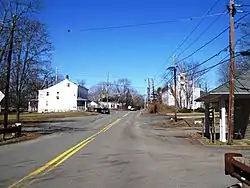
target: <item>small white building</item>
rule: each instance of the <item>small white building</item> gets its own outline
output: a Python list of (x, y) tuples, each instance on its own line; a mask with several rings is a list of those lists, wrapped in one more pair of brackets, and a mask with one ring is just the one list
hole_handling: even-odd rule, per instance
[(88, 105), (88, 106), (93, 108), (97, 108), (101, 105), (99, 103), (95, 101), (91, 101)]
[(117, 102), (112, 101), (108, 102), (104, 102), (100, 101), (99, 104), (103, 107), (108, 107), (110, 109), (120, 109), (122, 106), (122, 104)]
[[(196, 102), (195, 99), (199, 98), (200, 97), (202, 92), (201, 88), (197, 87), (193, 88), (187, 85), (182, 85), (178, 83), (176, 87), (177, 91), (177, 95), (176, 93), (177, 99), (177, 104), (178, 104), (180, 108), (196, 109), (204, 106), (202, 102)], [(163, 88), (162, 91), (162, 100), (163, 104), (170, 106), (175, 106), (174, 87), (174, 86), (169, 84)], [(189, 92), (185, 92), (187, 88)], [(193, 101), (194, 101), (194, 105), (193, 106)]]
[(50, 112), (65, 112), (70, 111), (85, 110), (87, 109), (87, 105), (88, 89), (73, 82), (69, 80), (67, 75), (66, 79), (60, 82), (55, 85), (45, 89), (41, 90), (38, 91), (38, 111), (39, 113)]

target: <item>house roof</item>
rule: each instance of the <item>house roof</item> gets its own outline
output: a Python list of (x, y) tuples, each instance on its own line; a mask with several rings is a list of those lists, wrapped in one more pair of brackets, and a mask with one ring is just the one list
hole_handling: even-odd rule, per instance
[[(73, 82), (70, 80), (66, 78), (65, 79), (60, 82), (59, 82), (54, 85), (47, 88), (41, 90), (48, 90), (46, 89), (51, 88), (55, 86), (60, 84), (61, 83), (66, 81), (72, 84), (74, 84), (78, 86), (79, 87), (86, 88), (84, 89), (89, 90), (87, 88), (78, 84)], [(41, 91), (40, 89), (39, 91)]]
[[(235, 82), (234, 94), (237, 95), (249, 95), (250, 98), (250, 70), (245, 73), (235, 78)], [(201, 101), (214, 100), (221, 96), (222, 95), (228, 96), (229, 94), (229, 82), (227, 82), (223, 84), (214, 89), (207, 94), (201, 96), (200, 98), (196, 99), (197, 102)]]

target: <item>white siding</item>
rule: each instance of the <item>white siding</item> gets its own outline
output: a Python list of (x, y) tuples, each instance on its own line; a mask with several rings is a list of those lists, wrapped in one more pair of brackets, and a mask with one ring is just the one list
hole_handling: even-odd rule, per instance
[(49, 88), (43, 90), (39, 90), (39, 94), (38, 99), (39, 100), (38, 105), (38, 112), (59, 112), (77, 110), (77, 98), (78, 86), (72, 82), (67, 79), (66, 79), (61, 82)]
[[(195, 88), (194, 93), (194, 100), (195, 100), (200, 97), (201, 89), (199, 88)], [(198, 102), (194, 101), (194, 109), (195, 109), (203, 107), (203, 103), (202, 102)]]

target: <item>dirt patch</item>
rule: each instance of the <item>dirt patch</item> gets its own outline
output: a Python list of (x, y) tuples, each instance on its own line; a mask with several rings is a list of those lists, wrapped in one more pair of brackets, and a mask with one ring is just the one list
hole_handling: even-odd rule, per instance
[(197, 127), (197, 125), (195, 125), (191, 119), (186, 119), (188, 120), (179, 120), (176, 122), (170, 120), (166, 120), (156, 121), (152, 122), (153, 127), (154, 126), (157, 126), (165, 128), (169, 128), (182, 127)]
[(10, 135), (8, 135), (7, 134), (6, 139), (4, 142), (2, 139), (2, 137), (0, 141), (0, 146), (10, 144), (12, 144), (24, 141), (35, 139), (41, 136), (45, 135), (46, 134), (36, 133), (22, 133), (22, 136), (20, 137), (15, 137), (15, 138)]

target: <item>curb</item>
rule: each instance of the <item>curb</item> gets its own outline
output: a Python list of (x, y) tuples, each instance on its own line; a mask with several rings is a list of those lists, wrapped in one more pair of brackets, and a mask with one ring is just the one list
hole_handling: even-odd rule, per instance
[(205, 143), (201, 140), (199, 139), (195, 139), (200, 142), (201, 145), (208, 147), (214, 148), (227, 149), (243, 150), (250, 150), (250, 146), (245, 146), (231, 145), (210, 145)]

